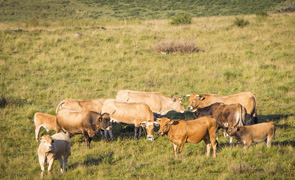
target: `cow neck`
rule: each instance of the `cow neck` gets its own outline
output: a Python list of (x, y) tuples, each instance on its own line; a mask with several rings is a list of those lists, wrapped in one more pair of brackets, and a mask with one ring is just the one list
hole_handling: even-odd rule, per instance
[[(167, 134), (169, 138), (169, 134), (171, 133), (171, 128), (172, 124), (169, 123), (168, 125), (168, 129)], [(176, 120), (171, 120), (174, 122)]]

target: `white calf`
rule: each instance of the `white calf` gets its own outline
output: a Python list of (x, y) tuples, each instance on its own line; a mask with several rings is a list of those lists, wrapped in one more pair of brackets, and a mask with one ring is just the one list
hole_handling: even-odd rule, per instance
[(40, 144), (38, 150), (38, 156), (41, 169), (41, 177), (43, 177), (45, 165), (47, 163), (49, 164), (48, 169), (48, 173), (50, 174), (53, 164), (54, 160), (57, 159), (59, 160), (61, 174), (62, 173), (67, 170), (66, 169), (68, 158), (71, 154), (71, 146), (70, 139), (66, 134), (62, 133), (57, 133), (52, 136), (46, 135), (42, 136), (40, 142)]

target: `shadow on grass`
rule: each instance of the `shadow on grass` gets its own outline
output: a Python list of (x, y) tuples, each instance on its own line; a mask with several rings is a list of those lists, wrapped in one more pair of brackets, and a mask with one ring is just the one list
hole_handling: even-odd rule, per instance
[(69, 169), (74, 169), (78, 167), (79, 166), (85, 166), (87, 167), (92, 166), (96, 166), (100, 164), (101, 163), (105, 163), (113, 165), (115, 164), (114, 157), (113, 159), (114, 152), (110, 152), (104, 155), (100, 155), (99, 157), (88, 157), (82, 162), (77, 162), (69, 166)]
[[(134, 129), (135, 129), (134, 125), (123, 125), (115, 123), (113, 123), (112, 132), (114, 137), (113, 140), (117, 140), (120, 139), (122, 140), (127, 139), (129, 140), (134, 139)], [(147, 134), (146, 129), (141, 127), (142, 129), (140, 140), (142, 138), (146, 138)], [(94, 140), (107, 140), (103, 137), (102, 137), (98, 132)], [(109, 134), (108, 136), (108, 140), (106, 141), (110, 141), (109, 138)], [(156, 131), (154, 130), (154, 132), (158, 132)]]
[(295, 114), (272, 114), (270, 115), (258, 115), (258, 121), (259, 123), (263, 122), (274, 121), (274, 122), (278, 121), (283, 118), (288, 118), (290, 116), (295, 116)]
[(276, 145), (285, 146), (292, 145), (290, 146), (295, 147), (295, 141), (291, 140), (286, 140), (284, 141), (280, 141), (272, 142), (272, 146), (278, 146)]

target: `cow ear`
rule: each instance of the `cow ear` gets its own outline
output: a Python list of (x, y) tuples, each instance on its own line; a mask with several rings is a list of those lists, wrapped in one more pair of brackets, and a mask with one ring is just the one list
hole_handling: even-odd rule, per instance
[(157, 121), (159, 124), (161, 122), (161, 118), (157, 118), (156, 122)]
[(201, 100), (201, 101), (205, 99), (205, 97), (201, 96), (199, 96), (199, 100)]

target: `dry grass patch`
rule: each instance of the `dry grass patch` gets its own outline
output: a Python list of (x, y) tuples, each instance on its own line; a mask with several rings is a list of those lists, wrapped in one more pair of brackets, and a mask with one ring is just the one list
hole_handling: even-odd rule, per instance
[(193, 42), (189, 40), (178, 40), (180, 41), (172, 40), (165, 40), (158, 43), (151, 47), (155, 52), (164, 54), (181, 52), (182, 53), (190, 53), (202, 51), (202, 50), (197, 47), (194, 42)]

